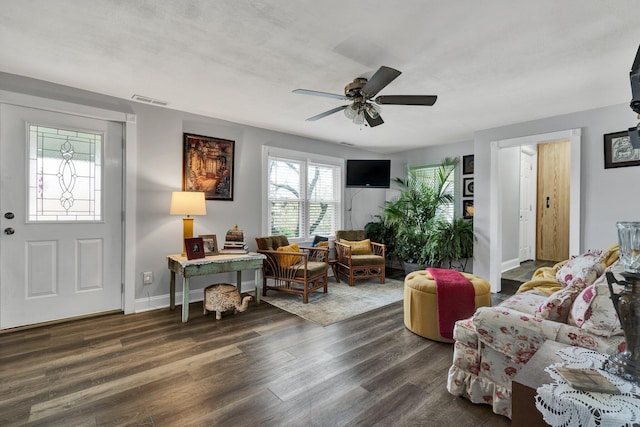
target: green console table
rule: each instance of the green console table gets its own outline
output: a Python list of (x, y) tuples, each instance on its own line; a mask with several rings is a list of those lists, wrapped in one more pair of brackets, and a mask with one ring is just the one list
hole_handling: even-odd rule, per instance
[(187, 257), (179, 254), (168, 255), (168, 267), (171, 273), (170, 278), (170, 308), (175, 310), (175, 297), (176, 273), (183, 276), (182, 321), (187, 323), (189, 312), (189, 279), (192, 277), (237, 271), (237, 289), (240, 294), (241, 290), (241, 270), (255, 270), (255, 293), (256, 303), (260, 303), (260, 288), (262, 280), (262, 263), (266, 256), (262, 254), (250, 253), (250, 254), (216, 255), (198, 259), (188, 260)]

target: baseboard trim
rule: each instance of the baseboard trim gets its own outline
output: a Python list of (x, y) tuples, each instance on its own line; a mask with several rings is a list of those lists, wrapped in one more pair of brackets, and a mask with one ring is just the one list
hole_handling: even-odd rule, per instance
[(504, 273), (504, 272), (520, 266), (520, 263), (518, 258), (514, 258), (516, 259), (513, 259), (502, 262), (501, 267), (501, 272)]

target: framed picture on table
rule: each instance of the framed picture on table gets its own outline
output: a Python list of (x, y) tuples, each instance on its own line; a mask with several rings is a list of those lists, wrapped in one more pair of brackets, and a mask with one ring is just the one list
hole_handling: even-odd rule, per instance
[(199, 237), (203, 239), (203, 244), (205, 252), (205, 256), (216, 255), (218, 254), (217, 238), (216, 235), (200, 235)]
[(187, 255), (187, 259), (191, 260), (194, 259), (204, 258), (205, 254), (204, 243), (202, 238), (189, 238), (185, 239), (185, 243)]

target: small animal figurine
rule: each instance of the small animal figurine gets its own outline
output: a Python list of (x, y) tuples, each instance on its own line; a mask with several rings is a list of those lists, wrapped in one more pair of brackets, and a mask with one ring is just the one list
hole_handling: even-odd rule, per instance
[(215, 311), (216, 315), (216, 320), (220, 320), (223, 312), (233, 309), (235, 314), (239, 312), (244, 312), (248, 307), (248, 303), (252, 300), (252, 296), (245, 296), (242, 300), (235, 286), (228, 284), (216, 284), (208, 286), (204, 290), (204, 314), (206, 315), (210, 311)]

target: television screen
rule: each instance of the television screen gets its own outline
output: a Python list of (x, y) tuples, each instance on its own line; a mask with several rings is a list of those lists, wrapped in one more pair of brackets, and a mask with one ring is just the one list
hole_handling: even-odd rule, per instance
[(347, 160), (346, 183), (346, 187), (375, 188), (390, 188), (390, 160)]

